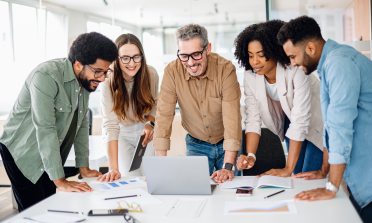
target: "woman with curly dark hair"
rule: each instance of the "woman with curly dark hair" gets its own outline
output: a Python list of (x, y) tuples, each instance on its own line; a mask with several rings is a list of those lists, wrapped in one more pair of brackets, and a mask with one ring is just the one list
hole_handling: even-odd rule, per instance
[(281, 45), (278, 44), (276, 36), (285, 22), (276, 20), (252, 25), (243, 30), (235, 40), (234, 44), (236, 48), (235, 55), (241, 65), (245, 67), (244, 82), (246, 113), (245, 127), (246, 135), (246, 147), (248, 156), (242, 155), (238, 158), (237, 166), (239, 170), (252, 168), (256, 160), (255, 156), (260, 138), (262, 120), (266, 127), (279, 137), (281, 141), (286, 140), (288, 154), (287, 165), (282, 169), (272, 169), (260, 175), (270, 175), (288, 177), (296, 173), (312, 171), (305, 176), (310, 174), (319, 178), (324, 178), (328, 173), (329, 166), (325, 164), (322, 170), (323, 151), (326, 163), (328, 159), (327, 149), (323, 150), (322, 129), (323, 125), (321, 111), (319, 93), (319, 80), (313, 75), (306, 76), (300, 68), (290, 66), (290, 62)]

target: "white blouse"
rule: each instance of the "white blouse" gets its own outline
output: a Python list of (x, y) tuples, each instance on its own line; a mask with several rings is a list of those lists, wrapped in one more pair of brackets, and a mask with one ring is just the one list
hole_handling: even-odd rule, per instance
[(275, 101), (280, 101), (277, 89), (277, 85), (276, 83), (272, 84), (269, 83), (266, 79), (267, 78), (263, 78), (265, 79), (266, 91), (267, 95), (272, 99)]

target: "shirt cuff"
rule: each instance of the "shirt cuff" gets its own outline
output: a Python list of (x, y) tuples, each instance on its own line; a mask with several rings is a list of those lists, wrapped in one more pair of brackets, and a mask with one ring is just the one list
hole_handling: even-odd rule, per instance
[(235, 152), (237, 151), (241, 151), (241, 141), (232, 139), (225, 139), (223, 143), (223, 149), (226, 151), (231, 151)]
[(288, 128), (287, 132), (286, 133), (286, 137), (288, 137), (290, 139), (298, 141), (304, 141), (305, 139), (306, 134), (303, 134), (305, 133), (301, 131), (297, 131), (292, 128)]
[(54, 181), (55, 180), (61, 179), (61, 178), (65, 177), (64, 171), (62, 166), (54, 168), (46, 169), (45, 170), (47, 173), (50, 179), (50, 180)]
[(345, 158), (344, 156), (337, 153), (329, 153), (329, 164), (334, 165), (341, 164), (345, 164), (346, 162)]
[(154, 150), (170, 150), (170, 139), (164, 138), (157, 138), (153, 140), (153, 146)]
[(154, 107), (150, 112), (148, 115), (153, 116), (155, 119), (156, 115), (156, 107)]
[(245, 133), (252, 132), (259, 134), (261, 137), (261, 126), (257, 125), (252, 125), (246, 124), (245, 127)]
[(118, 140), (119, 136), (119, 132), (113, 131), (111, 131), (107, 133), (106, 138), (106, 143), (107, 143), (111, 141)]
[(75, 160), (75, 164), (76, 162), (75, 166), (76, 168), (85, 167), (89, 167), (89, 158), (87, 157), (76, 157)]

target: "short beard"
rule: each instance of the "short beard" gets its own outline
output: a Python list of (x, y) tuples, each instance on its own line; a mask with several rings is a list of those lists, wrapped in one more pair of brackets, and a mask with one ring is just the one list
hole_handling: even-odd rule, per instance
[(86, 75), (85, 70), (85, 66), (80, 73), (79, 72), (78, 79), (84, 89), (85, 88), (88, 92), (92, 92), (96, 90), (97, 89), (91, 89), (90, 87), (91, 81), (86, 78), (84, 78)]
[(310, 74), (317, 69), (318, 63), (317, 61), (312, 59), (305, 51), (304, 53), (303, 62), (303, 66), (306, 70), (305, 74), (308, 75)]
[[(193, 65), (193, 66), (198, 65), (201, 65), (202, 70), (201, 71), (199, 74), (193, 74), (189, 72), (190, 75), (195, 77), (199, 77), (200, 76), (204, 73), (206, 68), (204, 67), (203, 66), (201, 63), (196, 63), (194, 64)], [(208, 64), (208, 57), (206, 57), (206, 63), (204, 64)], [(186, 68), (189, 67), (193, 67), (191, 66), (189, 66), (188, 64), (184, 66), (186, 66)]]

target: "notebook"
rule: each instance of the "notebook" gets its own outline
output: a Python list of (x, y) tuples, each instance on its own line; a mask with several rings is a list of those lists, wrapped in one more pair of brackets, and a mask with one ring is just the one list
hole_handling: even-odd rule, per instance
[(255, 176), (243, 176), (245, 177), (235, 178), (234, 177), (232, 181), (227, 181), (221, 184), (220, 183), (221, 189), (243, 189), (247, 190), (251, 189), (269, 187), (273, 187), (291, 189), (293, 188), (292, 179), (291, 177), (285, 177), (267, 176), (263, 176), (259, 178)]

